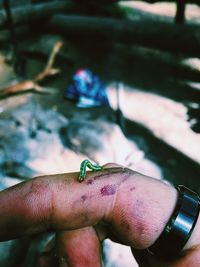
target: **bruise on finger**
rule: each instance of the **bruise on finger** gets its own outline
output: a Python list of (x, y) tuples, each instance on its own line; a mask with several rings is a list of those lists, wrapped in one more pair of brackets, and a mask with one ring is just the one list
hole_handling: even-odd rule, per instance
[(114, 195), (116, 192), (116, 185), (111, 184), (107, 184), (109, 185), (106, 185), (100, 189), (101, 196), (105, 196)]

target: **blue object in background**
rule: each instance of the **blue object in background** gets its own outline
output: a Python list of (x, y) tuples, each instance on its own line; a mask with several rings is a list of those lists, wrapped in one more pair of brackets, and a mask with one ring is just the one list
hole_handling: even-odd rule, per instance
[(65, 96), (67, 99), (72, 100), (76, 102), (78, 107), (85, 107), (104, 106), (109, 106), (108, 95), (107, 97), (106, 89), (102, 82), (101, 81), (98, 76), (94, 75), (90, 70), (86, 69), (79, 69), (73, 76), (72, 81), (73, 81), (71, 85), (66, 89)]

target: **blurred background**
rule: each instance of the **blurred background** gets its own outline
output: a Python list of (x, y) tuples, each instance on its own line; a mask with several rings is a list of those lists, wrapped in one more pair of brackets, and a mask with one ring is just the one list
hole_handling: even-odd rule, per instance
[[(94, 0), (62, 0), (58, 1), (20, 0), (1, 0), (0, 5), (0, 186), (1, 190), (27, 179), (40, 175), (78, 171), (81, 161), (87, 158), (100, 165), (110, 162), (116, 162), (137, 171), (175, 185), (183, 184), (200, 193), (200, 26), (200, 0), (183, 0), (165, 2), (161, 0), (134, 1)], [(37, 255), (54, 233), (44, 233), (44, 234), (18, 240), (0, 243), (0, 267), (26, 267), (38, 266)], [(102, 257), (105, 267), (126, 267), (137, 266), (128, 248), (105, 240)]]

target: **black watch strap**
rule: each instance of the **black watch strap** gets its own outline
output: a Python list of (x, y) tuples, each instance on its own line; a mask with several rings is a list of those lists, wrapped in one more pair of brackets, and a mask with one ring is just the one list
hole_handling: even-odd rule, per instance
[(170, 260), (177, 257), (181, 252), (188, 240), (191, 235), (197, 221), (199, 213), (199, 195), (184, 186), (181, 185), (177, 187), (178, 193), (178, 198), (176, 206), (174, 211), (165, 228), (160, 236), (152, 246), (148, 248), (149, 251), (158, 257), (166, 260)]

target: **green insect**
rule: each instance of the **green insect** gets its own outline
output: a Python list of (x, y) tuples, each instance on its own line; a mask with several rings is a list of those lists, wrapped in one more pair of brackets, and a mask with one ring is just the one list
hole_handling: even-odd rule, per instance
[(84, 180), (86, 176), (86, 170), (87, 166), (90, 170), (94, 171), (98, 171), (103, 169), (103, 167), (101, 166), (92, 164), (89, 160), (83, 160), (83, 161), (80, 166), (80, 173), (78, 179), (79, 182), (85, 181)]

